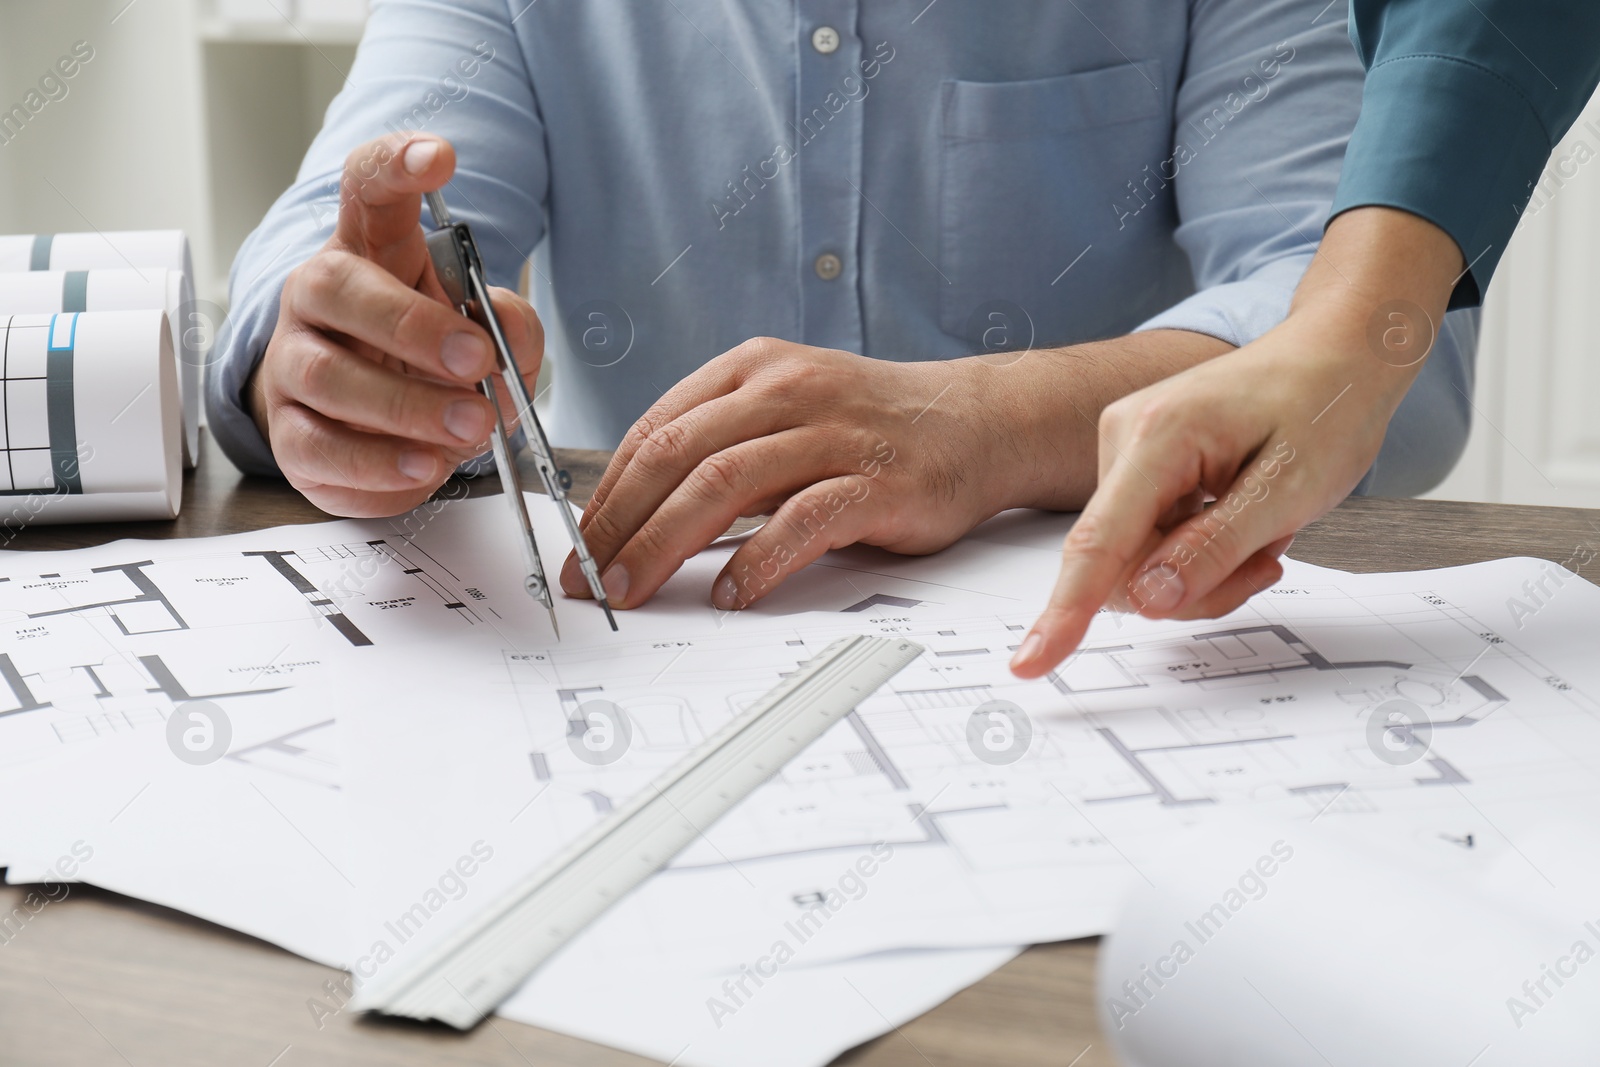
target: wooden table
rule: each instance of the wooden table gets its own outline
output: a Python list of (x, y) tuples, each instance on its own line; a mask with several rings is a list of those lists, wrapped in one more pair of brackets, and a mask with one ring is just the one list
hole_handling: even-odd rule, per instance
[[(45, 908), (0, 950), (0, 1064), (33, 1067), (298, 1067), (354, 1064), (621, 1067), (649, 1062), (579, 1040), (498, 1019), (465, 1036), (437, 1027), (337, 1016), (319, 1030), (305, 1003), (339, 974), (248, 937), (175, 912), (88, 887), (74, 887), (68, 899)], [(1092, 939), (1037, 947), (933, 1011), (837, 1061), (853, 1067), (1046, 1067), (1107, 1067), (1114, 1062), (1096, 1027), (1092, 1002), (1095, 944)], [(1455, 565), (1520, 554), (1567, 560), (1578, 545), (1600, 541), (1600, 511), (1364, 498), (1350, 501), (1300, 535), (1290, 553), (1296, 558), (1355, 571), (1400, 570)], [(35, 550), (88, 546), (123, 537), (203, 536), (326, 519), (285, 484), (240, 476), (208, 439), (200, 468), (188, 476), (183, 514), (176, 522), (28, 529), (10, 547)], [(580, 490), (593, 486), (606, 460), (605, 453), (569, 452), (562, 456)], [(18, 888), (0, 888), (0, 917), (22, 897)], [(498, 491), (492, 478), (473, 485), (473, 495)]]

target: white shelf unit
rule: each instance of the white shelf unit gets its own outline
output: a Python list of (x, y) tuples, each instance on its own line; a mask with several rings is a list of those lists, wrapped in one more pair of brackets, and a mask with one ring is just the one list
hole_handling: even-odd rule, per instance
[(361, 23), (302, 21), (286, 21), (278, 23), (240, 22), (213, 17), (203, 23), (200, 36), (204, 41), (230, 43), (272, 43), (310, 46), (353, 46), (359, 42), (363, 28)]
[(202, 67), (206, 91), (204, 145), (211, 204), (210, 237), (217, 274), (206, 287), (219, 294), (226, 291), (227, 272), (238, 248), (277, 197), (293, 183), (302, 157), (321, 125), (326, 107), (341, 86), (354, 55), (354, 46), (323, 44), (314, 46), (229, 40), (204, 42)]
[[(0, 100), (20, 99), (74, 42), (88, 41), (95, 55), (70, 82), (66, 97), (48, 104), (19, 135), (0, 147), (0, 233), (177, 228), (188, 232), (193, 246), (199, 297), (226, 306), (228, 270), (240, 244), (280, 193), (292, 183), (298, 165), (350, 69), (363, 23), (322, 18), (330, 11), (360, 14), (347, 0), (300, 0), (298, 20), (226, 18), (241, 7), (232, 0), (166, 0), (128, 4), (127, 0), (77, 0), (47, 4), (0, 2)], [(257, 10), (294, 15), (290, 0), (267, 0)]]
[[(239, 246), (281, 192), (291, 184), (305, 151), (320, 128), (327, 106), (346, 81), (364, 25), (365, 3), (300, 0), (297, 10), (290, 0), (266, 0), (244, 4), (222, 0), (195, 0), (199, 69), (204, 103), (202, 138), (211, 206), (209, 233), (214, 274), (201, 285), (219, 304), (226, 291), (227, 273)], [(335, 22), (324, 17), (331, 8), (346, 16)], [(229, 17), (243, 9), (249, 17)]]
[(244, 39), (309, 44), (354, 44), (358, 42), (368, 14), (369, 0), (198, 0), (201, 6), (202, 36), (226, 40)]
[[(287, 188), (352, 64), (363, 22), (311, 18), (310, 12), (362, 12), (351, 0), (300, 0), (302, 21), (265, 21), (225, 17), (242, 6), (233, 0), (60, 0), (47, 4), (0, 1), (0, 101), (20, 101), (80, 41), (93, 51), (66, 82), (66, 92), (53, 98), (0, 147), (0, 233), (181, 229), (191, 237), (198, 297), (225, 309), (228, 303), (227, 274), (239, 246), (278, 195)], [(266, 0), (266, 9), (292, 14), (289, 0)]]

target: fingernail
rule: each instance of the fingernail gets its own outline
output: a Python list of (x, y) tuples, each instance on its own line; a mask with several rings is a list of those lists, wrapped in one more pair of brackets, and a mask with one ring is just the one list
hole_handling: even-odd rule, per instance
[(602, 585), (606, 593), (609, 604), (613, 607), (621, 607), (629, 588), (629, 575), (627, 569), (619, 564), (614, 564), (602, 575)]
[(592, 595), (582, 574), (575, 552), (569, 552), (563, 565), (560, 576), (560, 583), (564, 591), (570, 596), (580, 598), (588, 598)]
[(481, 403), (470, 400), (460, 400), (450, 403), (445, 410), (443, 421), (447, 431), (463, 443), (477, 443), (486, 436), (487, 426), (487, 419)]
[(730, 611), (738, 609), (741, 605), (736, 580), (730, 575), (724, 575), (715, 584), (712, 596), (713, 606), (720, 610)]
[(489, 355), (487, 347), (481, 339), (471, 333), (455, 333), (446, 338), (441, 351), (441, 359), (447, 369), (459, 378), (475, 380), (484, 376), (486, 372), (484, 367)]
[(398, 461), (398, 468), (405, 477), (414, 481), (428, 481), (434, 476), (436, 468), (436, 458), (429, 452), (418, 450), (408, 450), (401, 454)]
[(1010, 667), (1014, 669), (1024, 666), (1038, 655), (1044, 643), (1043, 637), (1039, 633), (1035, 632), (1028, 635), (1011, 660)]
[(403, 151), (402, 160), (405, 170), (412, 175), (420, 175), (428, 169), (438, 156), (440, 146), (436, 140), (421, 140), (412, 143)]
[(1130, 599), (1141, 612), (1148, 611), (1160, 614), (1176, 609), (1185, 596), (1185, 585), (1176, 568), (1161, 564), (1143, 571), (1130, 582)]

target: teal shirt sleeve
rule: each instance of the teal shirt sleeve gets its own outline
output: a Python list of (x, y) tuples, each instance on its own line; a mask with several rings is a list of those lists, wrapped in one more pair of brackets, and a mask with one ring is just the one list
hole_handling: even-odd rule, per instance
[(1433, 222), (1454, 237), (1470, 267), (1452, 295), (1451, 308), (1478, 305), (1551, 152), (1575, 120), (1600, 80), (1600, 0), (1351, 0), (1350, 33), (1368, 70), (1360, 117), (1350, 140), (1330, 218), (1353, 207), (1378, 205), (1404, 209)]

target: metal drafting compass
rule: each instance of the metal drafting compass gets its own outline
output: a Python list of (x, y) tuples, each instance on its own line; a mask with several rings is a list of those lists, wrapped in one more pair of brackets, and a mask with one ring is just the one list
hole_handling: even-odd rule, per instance
[[(437, 228), (425, 237), (435, 272), (450, 302), (465, 316), (484, 328), (492, 338), (500, 371), (546, 491), (561, 513), (584, 577), (613, 631), (618, 630), (596, 565), (570, 507), (567, 492), (572, 482), (568, 473), (558, 467), (491, 302), (482, 262), (468, 224), (453, 221), (440, 193), (431, 191), (425, 197)], [(495, 427), (491, 442), (501, 481), (517, 527), (527, 570), (525, 589), (545, 606), (558, 639), (559, 633), (551, 587), (545, 572), (523, 493), (514, 448), (501, 413), (491, 374), (479, 383), (479, 389), (494, 408)]]

